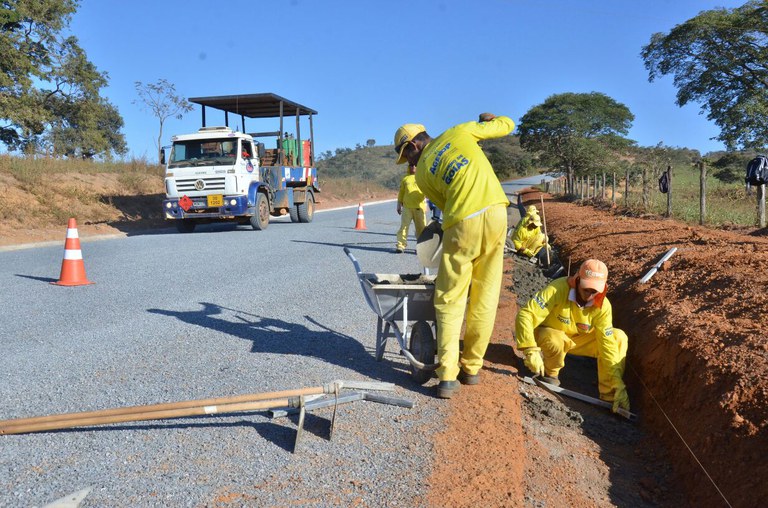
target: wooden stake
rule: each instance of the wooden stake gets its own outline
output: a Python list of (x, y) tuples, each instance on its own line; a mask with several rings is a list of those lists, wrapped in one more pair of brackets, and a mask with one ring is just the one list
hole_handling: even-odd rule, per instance
[(544, 247), (546, 249), (547, 261), (547, 266), (548, 268), (551, 262), (550, 259), (549, 250), (548, 237), (547, 233), (546, 218), (544, 209), (543, 194), (540, 194), (540, 203), (542, 214), (542, 220), (544, 229), (544, 233), (547, 240)]

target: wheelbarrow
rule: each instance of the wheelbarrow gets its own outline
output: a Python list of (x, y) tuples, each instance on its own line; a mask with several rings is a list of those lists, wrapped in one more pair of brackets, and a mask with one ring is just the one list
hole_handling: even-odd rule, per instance
[(412, 379), (421, 384), (425, 383), (433, 376), (433, 371), (439, 367), (439, 363), (434, 363), (436, 353), (435, 326), (435, 309), (433, 304), (435, 275), (411, 274), (385, 274), (363, 273), (358, 262), (348, 248), (344, 246), (344, 251), (354, 265), (366, 302), (377, 316), (377, 327), (375, 357), (377, 361), (382, 361), (388, 338), (395, 337), (398, 342), (401, 354), (409, 361)]

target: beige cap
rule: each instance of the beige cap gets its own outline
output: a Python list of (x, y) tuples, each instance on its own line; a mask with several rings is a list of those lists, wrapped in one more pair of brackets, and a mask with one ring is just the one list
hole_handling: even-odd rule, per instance
[(595, 290), (599, 293), (602, 293), (605, 289), (607, 281), (608, 271), (606, 265), (601, 261), (594, 259), (590, 259), (583, 262), (579, 269), (579, 285), (583, 288), (590, 288)]

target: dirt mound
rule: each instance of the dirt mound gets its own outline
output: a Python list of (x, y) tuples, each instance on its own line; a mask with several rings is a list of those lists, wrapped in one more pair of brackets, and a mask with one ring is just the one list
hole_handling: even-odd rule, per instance
[[(605, 210), (547, 199), (546, 206), (547, 227), (564, 260), (571, 258), (573, 269), (583, 260), (592, 257), (604, 260), (609, 268), (609, 297), (613, 304), (616, 325), (628, 332), (630, 339), (627, 379), (634, 408), (643, 413), (644, 428), (665, 442), (692, 504), (700, 506), (720, 505), (722, 499), (717, 487), (733, 506), (756, 506), (757, 499), (768, 499), (768, 465), (762, 456), (768, 448), (768, 381), (764, 375), (768, 368), (767, 316), (763, 311), (768, 303), (768, 240), (763, 236), (709, 229), (656, 218), (633, 218)], [(642, 285), (637, 281), (672, 247), (677, 247), (677, 251), (654, 277)]]
[[(633, 217), (608, 207), (574, 204), (545, 197), (547, 229), (567, 268), (570, 259), (572, 273), (581, 261), (592, 257), (604, 260), (609, 268), (609, 292), (616, 324), (631, 337), (626, 379), (634, 412), (641, 414), (640, 426), (634, 426), (605, 411), (570, 399), (559, 400), (541, 390), (518, 382), (518, 373), (526, 374), (513, 348), (512, 334), (518, 299), (521, 304), (547, 282), (533, 264), (507, 259), (501, 303), (480, 386), (465, 387), (450, 401), (453, 411), (445, 432), (436, 437), (436, 470), (430, 478), (432, 506), (725, 506), (758, 507), (768, 496), (768, 468), (762, 456), (768, 448), (768, 424), (766, 367), (768, 363), (767, 319), (762, 311), (768, 302), (768, 242), (764, 236), (748, 230), (725, 231), (714, 230), (649, 216)], [(595, 359), (569, 357), (560, 377), (564, 387), (597, 397)], [(642, 286), (639, 281), (672, 246), (678, 250), (655, 276)], [(530, 192), (525, 202), (538, 205), (539, 193)]]

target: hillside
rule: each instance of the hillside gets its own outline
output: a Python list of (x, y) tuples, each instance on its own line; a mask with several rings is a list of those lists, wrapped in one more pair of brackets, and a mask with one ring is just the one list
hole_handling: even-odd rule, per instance
[[(317, 163), (318, 171), (330, 178), (350, 177), (378, 183), (386, 188), (397, 189), (405, 168), (396, 164), (396, 155), (394, 145), (364, 146), (359, 145), (355, 148), (338, 148), (333, 153), (329, 151), (322, 153)], [(532, 155), (523, 152), (520, 146), (518, 136), (508, 136), (503, 138), (483, 141), (482, 147), (498, 176), (502, 180), (533, 173)]]

